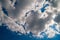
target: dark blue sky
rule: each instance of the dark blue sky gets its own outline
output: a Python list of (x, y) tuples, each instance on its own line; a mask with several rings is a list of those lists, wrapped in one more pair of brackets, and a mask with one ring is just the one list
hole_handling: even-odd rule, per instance
[[(17, 33), (16, 32), (12, 32), (12, 31), (6, 28), (9, 26), (5, 26), (3, 25), (1, 26), (0, 27), (0, 40), (60, 40), (60, 35), (57, 35), (53, 38), (46, 38), (48, 37), (41, 38), (33, 37), (31, 35), (33, 34), (31, 33), (26, 35), (22, 34), (23, 35), (17, 35)], [(29, 36), (30, 36), (31, 36), (30, 38)]]

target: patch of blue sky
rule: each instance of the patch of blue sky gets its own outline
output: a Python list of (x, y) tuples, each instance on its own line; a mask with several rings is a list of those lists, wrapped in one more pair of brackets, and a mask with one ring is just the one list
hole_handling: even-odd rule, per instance
[(17, 4), (17, 1), (15, 1), (14, 6), (15, 8)]
[(44, 39), (46, 37), (47, 39), (48, 35), (44, 32), (42, 32), (39, 34), (43, 36)]
[(49, 26), (56, 31), (58, 31), (56, 28), (56, 24), (51, 25)]
[(48, 40), (60, 40), (60, 35), (58, 34), (57, 34), (52, 38), (48, 38)]
[(49, 0), (44, 0), (47, 1), (51, 1)]
[(22, 24), (21, 25), (25, 30), (26, 28), (26, 23)]
[(40, 9), (42, 13), (45, 12), (46, 9), (44, 9), (50, 5), (48, 4), (44, 4), (42, 8)]
[(7, 12), (6, 8), (2, 7), (2, 10), (4, 13), (5, 14), (8, 16), (8, 10)]
[(47, 9), (42, 8), (40, 9), (42, 13)]
[(12, 2), (13, 2), (13, 0), (9, 0)]
[(28, 36), (33, 34), (30, 32), (30, 34), (26, 35), (28, 34), (24, 35), (25, 34), (20, 35), (16, 35), (18, 34), (16, 32), (12, 32), (12, 31), (6, 28), (9, 26), (3, 26), (3, 24), (1, 28), (0, 26), (0, 40), (38, 40), (36, 38), (31, 36), (31, 37)]
[(50, 4), (47, 4), (43, 5), (43, 8), (50, 6), (48, 5)]
[(54, 37), (50, 38), (49, 38), (45, 36), (44, 38), (40, 38), (39, 40), (60, 40), (60, 35), (58, 34), (57, 33)]

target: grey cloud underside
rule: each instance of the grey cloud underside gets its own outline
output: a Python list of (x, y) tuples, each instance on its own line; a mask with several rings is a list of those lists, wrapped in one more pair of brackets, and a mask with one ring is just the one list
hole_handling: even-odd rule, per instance
[[(44, 19), (42, 18), (38, 18), (39, 16), (38, 12), (34, 12), (36, 11), (32, 12), (31, 13), (28, 17), (27, 16), (26, 22), (28, 25), (27, 29), (25, 30), (30, 30), (31, 32), (36, 34), (41, 31), (43, 31), (45, 27), (45, 24), (50, 20), (51, 16), (52, 15), (48, 14), (49, 16), (48, 17)], [(34, 33), (34, 31), (35, 31), (35, 32)]]
[(49, 3), (51, 3), (51, 6), (55, 7), (59, 6), (57, 5), (59, 0), (48, 0)]
[[(29, 0), (18, 0), (15, 2), (17, 2), (15, 6), (16, 10), (15, 8), (14, 13), (17, 17), (21, 11), (30, 3)], [(14, 15), (13, 14), (13, 16), (14, 16)]]
[(50, 0), (47, 1), (51, 3), (51, 6), (56, 7), (57, 7), (57, 1), (53, 0), (52, 1)]
[(55, 17), (54, 21), (58, 23), (60, 23), (60, 13)]
[(2, 6), (6, 8), (8, 11), (8, 16), (13, 17), (11, 18), (16, 18), (20, 16), (19, 14), (23, 14), (21, 13), (23, 9), (24, 10), (27, 6), (30, 6), (33, 2), (35, 0), (16, 0), (16, 3), (15, 1), (16, 4), (14, 4), (15, 9), (12, 9), (14, 8), (10, 6), (9, 1), (11, 0), (1, 0)]

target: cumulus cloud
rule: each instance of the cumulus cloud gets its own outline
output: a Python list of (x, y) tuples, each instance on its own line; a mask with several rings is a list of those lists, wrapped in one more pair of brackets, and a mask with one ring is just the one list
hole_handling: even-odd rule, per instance
[(4, 16), (2, 18), (2, 22), (6, 24), (7, 25), (9, 26), (7, 28), (13, 31), (18, 32), (25, 33), (25, 31), (23, 27), (15, 23), (15, 21), (9, 17), (4, 14)]
[(51, 15), (49, 14), (48, 13), (49, 16), (44, 19), (43, 18), (39, 18), (39, 13), (37, 11), (33, 11), (33, 9), (30, 14), (26, 19), (26, 23), (28, 24), (28, 27), (26, 27), (27, 29), (25, 30), (29, 31), (28, 30), (35, 34), (37, 34), (45, 29), (45, 24), (51, 19)]
[(15, 21), (13, 19), (9, 17), (5, 14), (4, 13), (2, 10), (1, 6), (2, 7), (0, 4), (0, 26), (3, 22), (4, 23), (8, 26), (7, 28), (13, 31), (19, 32), (18, 31), (22, 33), (25, 33), (25, 31), (23, 27), (15, 23)]
[[(12, 0), (14, 1), (12, 2), (9, 0), (1, 0), (2, 7), (6, 8), (8, 12), (8, 15), (13, 18), (19, 17), (22, 13), (22, 9), (23, 10), (27, 7), (28, 9), (28, 5), (29, 6), (33, 5), (31, 4), (34, 3), (34, 0), (14, 0), (16, 1)], [(11, 4), (12, 5), (14, 6), (12, 7)], [(12, 8), (15, 7), (15, 8), (16, 9)]]
[[(18, 21), (19, 22), (19, 24), (22, 23), (21, 21), (24, 19), (21, 16), (24, 16), (20, 14), (24, 14), (22, 13), (22, 10), (27, 9), (28, 6), (32, 7), (32, 6), (30, 6), (34, 2), (34, 0), (15, 0), (15, 1), (14, 0), (13, 1), (10, 1), (10, 0), (1, 0), (1, 6), (0, 9), (1, 11), (0, 11), (0, 25), (1, 23), (6, 23), (9, 26), (7, 28), (13, 31), (20, 32), (25, 34), (27, 32), (31, 31), (33, 34), (35, 34), (35, 35), (40, 36), (40, 33), (43, 31), (44, 31), (46, 34), (48, 34), (48, 36), (49, 38), (55, 36), (56, 31), (53, 30), (49, 27), (49, 24), (52, 24), (51, 20), (52, 20), (52, 14), (53, 14), (53, 12), (51, 13), (50, 12), (46, 12), (46, 13), (48, 16), (46, 18), (44, 18), (46, 16), (42, 14), (45, 14), (45, 13), (42, 13), (41, 12), (40, 13), (38, 12), (39, 9), (37, 11), (33, 9), (33, 10), (30, 10), (29, 15), (27, 17), (23, 17), (27, 19), (24, 20), (24, 22), (26, 22), (26, 26), (25, 26), (25, 29), (23, 28), (23, 26), (19, 25), (15, 21)], [(3, 13), (2, 8), (3, 7), (6, 8), (8, 12), (8, 16)], [(56, 22), (60, 22), (59, 20), (59, 17), (60, 15), (56, 16), (55, 20)], [(42, 0), (38, 0), (38, 1), (42, 1)], [(17, 18), (20, 17), (21, 19)], [(43, 17), (41, 17), (43, 15)], [(41, 8), (42, 6), (40, 7)], [(16, 19), (16, 20), (13, 20)], [(25, 12), (25, 13), (27, 13)], [(58, 29), (58, 27), (57, 28)], [(3, 3), (4, 2), (4, 3)], [(55, 4), (55, 3), (54, 3)], [(15, 8), (14, 8), (15, 7)], [(53, 11), (53, 10), (52, 10)], [(12, 18), (11, 18), (12, 17)], [(40, 17), (41, 17), (41, 18)], [(22, 20), (21, 20), (22, 19)], [(18, 21), (19, 20), (19, 21)], [(24, 23), (23, 23), (24, 24)], [(47, 24), (47, 25), (46, 25)], [(47, 31), (46, 31), (47, 30)], [(46, 31), (46, 32), (45, 31)], [(42, 35), (41, 36), (42, 36)]]

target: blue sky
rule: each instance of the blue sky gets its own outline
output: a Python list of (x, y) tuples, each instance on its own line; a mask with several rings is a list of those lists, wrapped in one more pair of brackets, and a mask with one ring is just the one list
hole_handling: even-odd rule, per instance
[[(33, 37), (31, 36), (32, 34), (31, 33), (26, 35), (22, 34), (23, 35), (17, 35), (18, 33), (10, 31), (12, 30), (7, 29), (7, 28), (6, 24), (5, 26), (3, 25), (1, 26), (0, 27), (0, 40), (60, 40), (60, 35), (55, 34), (57, 35), (53, 38), (47, 38), (46, 36), (43, 38)], [(29, 37), (30, 35), (31, 37)]]

